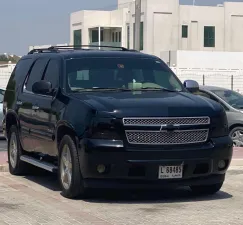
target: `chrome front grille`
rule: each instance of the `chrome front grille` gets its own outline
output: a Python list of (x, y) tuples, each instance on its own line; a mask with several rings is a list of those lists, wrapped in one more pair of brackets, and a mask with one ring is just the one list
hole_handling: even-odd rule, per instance
[(197, 129), (193, 130), (180, 130), (171, 132), (163, 131), (132, 131), (134, 130), (129, 131), (125, 131), (127, 139), (130, 144), (141, 144), (162, 145), (175, 145), (184, 144), (201, 143), (206, 141), (208, 137), (208, 129)]
[(155, 126), (168, 124), (179, 125), (205, 125), (210, 124), (210, 118), (208, 117), (164, 117), (161, 118), (124, 118), (123, 120), (123, 124), (126, 126), (143, 126), (141, 125), (150, 126)]

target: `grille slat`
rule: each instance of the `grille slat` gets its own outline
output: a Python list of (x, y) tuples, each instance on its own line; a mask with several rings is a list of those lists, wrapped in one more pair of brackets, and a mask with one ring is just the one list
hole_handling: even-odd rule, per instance
[(162, 131), (163, 132), (155, 131), (126, 131), (125, 130), (127, 139), (130, 144), (142, 144), (163, 145), (172, 145), (184, 144), (201, 143), (206, 141), (208, 137), (208, 129), (202, 129), (200, 130), (183, 130), (170, 132)]
[(159, 125), (171, 124), (178, 125), (205, 125), (210, 124), (210, 118), (208, 117), (171, 117), (169, 118), (124, 118), (123, 120), (123, 124), (126, 126), (133, 126), (150, 125), (148, 126)]

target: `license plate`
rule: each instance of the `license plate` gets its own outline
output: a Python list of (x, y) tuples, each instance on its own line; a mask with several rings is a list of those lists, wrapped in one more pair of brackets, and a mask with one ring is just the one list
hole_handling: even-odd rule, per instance
[(159, 169), (159, 179), (175, 179), (182, 178), (183, 174), (183, 165), (178, 165), (180, 166), (160, 166)]

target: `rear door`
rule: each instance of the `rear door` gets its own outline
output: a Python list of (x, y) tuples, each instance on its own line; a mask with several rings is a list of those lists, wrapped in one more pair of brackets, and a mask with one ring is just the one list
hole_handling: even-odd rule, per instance
[(21, 91), (18, 96), (17, 104), (19, 105), (19, 117), (21, 129), (21, 137), (23, 145), (24, 150), (29, 151), (34, 151), (33, 144), (33, 137), (32, 130), (37, 126), (35, 118), (33, 112), (33, 108), (36, 101), (36, 97), (34, 93), (32, 91), (32, 87), (35, 82), (41, 79), (49, 59), (47, 58), (40, 58), (35, 61), (35, 62), (31, 69), (31, 70), (26, 78), (25, 82)]
[[(36, 95), (35, 103), (34, 116), (37, 125), (32, 131), (32, 133), (34, 138), (33, 142), (35, 151), (41, 153), (52, 156), (57, 156), (57, 151), (54, 140), (55, 140), (55, 129), (57, 118), (58, 113), (55, 106), (55, 96), (51, 95), (40, 95)], [(42, 80), (51, 82), (53, 90), (57, 90), (59, 81), (60, 63), (59, 59), (54, 58), (49, 61), (46, 69), (43, 75)]]

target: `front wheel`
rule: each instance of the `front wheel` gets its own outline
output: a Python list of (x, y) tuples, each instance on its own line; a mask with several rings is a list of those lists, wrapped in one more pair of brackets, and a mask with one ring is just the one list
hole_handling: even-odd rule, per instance
[(231, 130), (229, 135), (233, 141), (233, 146), (236, 147), (243, 147), (243, 127), (236, 127)]
[(17, 127), (13, 125), (10, 129), (9, 133), (8, 146), (8, 156), (9, 168), (9, 172), (13, 175), (21, 175), (25, 174), (28, 170), (28, 165), (24, 162), (20, 160), (21, 155), (23, 150), (20, 143), (18, 131)]
[(219, 183), (219, 184), (208, 185), (200, 186), (192, 186), (190, 187), (193, 193), (199, 195), (212, 195), (216, 193), (220, 190), (223, 185), (223, 183)]
[(83, 187), (81, 174), (80, 169), (79, 160), (76, 146), (73, 140), (69, 135), (65, 135), (62, 140), (60, 144), (60, 148), (59, 153), (60, 154), (59, 161), (59, 179), (62, 190), (62, 195), (67, 198), (74, 198), (80, 196), (84, 197), (85, 191), (84, 187)]

